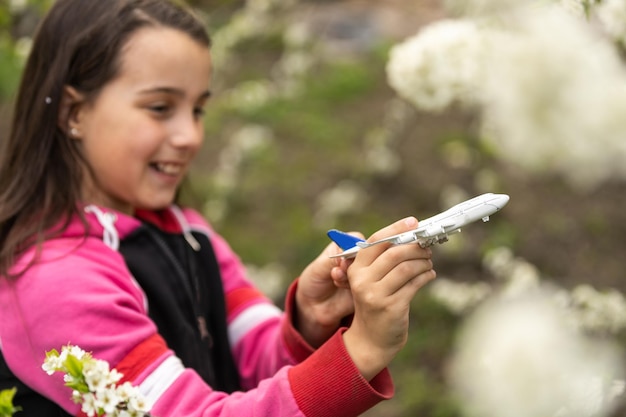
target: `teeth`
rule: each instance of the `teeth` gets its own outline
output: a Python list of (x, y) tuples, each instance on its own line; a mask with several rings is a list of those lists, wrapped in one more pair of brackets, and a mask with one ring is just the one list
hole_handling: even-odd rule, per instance
[(162, 172), (169, 175), (176, 175), (180, 174), (182, 170), (182, 166), (177, 164), (165, 163), (156, 163), (155, 165), (158, 171)]

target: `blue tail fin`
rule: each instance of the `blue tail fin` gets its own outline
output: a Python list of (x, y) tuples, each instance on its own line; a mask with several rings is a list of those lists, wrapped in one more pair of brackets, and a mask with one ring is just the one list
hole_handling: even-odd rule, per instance
[(332, 240), (344, 251), (355, 247), (358, 242), (363, 242), (364, 240), (341, 231), (334, 229), (327, 231), (328, 237)]

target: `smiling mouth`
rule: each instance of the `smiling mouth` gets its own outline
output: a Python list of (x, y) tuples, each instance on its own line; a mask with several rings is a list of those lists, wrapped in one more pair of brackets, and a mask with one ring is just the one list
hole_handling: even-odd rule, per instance
[(153, 163), (149, 165), (159, 172), (172, 176), (176, 176), (180, 175), (183, 171), (183, 166), (179, 164), (169, 163)]

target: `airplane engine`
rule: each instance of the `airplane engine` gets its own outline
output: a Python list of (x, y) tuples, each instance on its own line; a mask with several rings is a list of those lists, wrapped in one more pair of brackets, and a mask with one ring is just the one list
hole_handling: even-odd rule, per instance
[(446, 234), (445, 230), (442, 226), (438, 225), (434, 225), (429, 227), (424, 231), (424, 236), (436, 236), (440, 234)]

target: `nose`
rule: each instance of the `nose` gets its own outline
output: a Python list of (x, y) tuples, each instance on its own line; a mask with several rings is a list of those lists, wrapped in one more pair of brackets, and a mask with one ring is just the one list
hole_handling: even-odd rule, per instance
[(203, 141), (204, 131), (203, 123), (201, 119), (194, 117), (179, 117), (173, 125), (170, 137), (170, 141), (173, 146), (177, 148), (186, 148), (194, 150), (200, 147)]
[(510, 198), (508, 195), (504, 194), (498, 194), (492, 203), (499, 209), (501, 209), (508, 203)]

